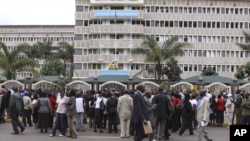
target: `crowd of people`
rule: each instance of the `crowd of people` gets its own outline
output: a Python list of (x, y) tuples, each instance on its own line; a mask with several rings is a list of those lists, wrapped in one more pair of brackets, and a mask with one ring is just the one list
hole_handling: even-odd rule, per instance
[[(246, 125), (250, 125), (250, 101), (249, 94), (242, 90), (237, 90), (234, 99), (232, 94), (226, 92), (222, 92), (216, 95), (211, 94), (209, 90), (191, 91), (187, 90), (183, 91), (181, 90), (169, 91), (160, 87), (154, 90), (146, 90), (143, 85), (138, 85), (135, 90), (124, 90), (121, 92), (117, 92), (116, 89), (90, 90), (86, 91), (82, 90), (61, 90), (57, 92), (53, 92), (46, 90), (27, 91), (20, 88), (11, 88), (10, 90), (0, 89), (0, 123), (4, 123), (7, 117), (11, 119), (13, 130), (12, 134), (19, 134), (24, 131), (27, 126), (33, 126), (42, 133), (46, 133), (50, 132), (50, 137), (56, 136), (57, 131), (59, 136), (66, 136), (74, 139), (78, 137), (78, 132), (85, 132), (85, 124), (95, 132), (104, 133), (106, 128), (108, 133), (119, 133), (120, 138), (128, 138), (134, 135), (134, 141), (141, 141), (147, 137), (149, 141), (157, 140), (158, 141), (169, 140), (171, 133), (177, 132), (180, 136), (184, 136), (185, 131), (188, 130), (190, 136), (194, 135), (194, 130), (197, 130), (197, 140), (200, 141), (204, 138), (208, 141), (213, 141), (206, 130), (206, 126), (217, 127), (222, 127), (224, 122), (224, 116), (226, 116), (226, 120), (227, 125), (237, 124)], [(154, 133), (145, 135), (143, 126), (145, 125), (150, 121)]]

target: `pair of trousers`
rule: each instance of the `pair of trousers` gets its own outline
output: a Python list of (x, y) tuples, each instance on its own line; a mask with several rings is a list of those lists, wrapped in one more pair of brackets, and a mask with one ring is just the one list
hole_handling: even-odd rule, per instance
[(134, 126), (135, 130), (134, 141), (142, 141), (145, 135), (144, 130), (142, 123), (135, 123)]
[(130, 119), (126, 119), (120, 118), (120, 126), (121, 132), (120, 137), (130, 137)]
[(80, 130), (83, 131), (84, 129), (84, 123), (83, 122), (84, 118), (83, 117), (84, 113), (82, 112), (78, 113), (76, 113), (76, 130)]
[(232, 125), (232, 124), (233, 120), (232, 122), (233, 116), (233, 112), (227, 112), (226, 115), (226, 117), (228, 125)]
[(52, 129), (52, 133), (55, 137), (56, 131), (58, 129), (59, 129), (62, 135), (66, 136), (67, 121), (66, 117), (67, 119), (67, 117), (65, 113), (56, 113), (56, 116), (55, 123)]
[(24, 111), (22, 113), (22, 121), (25, 127), (26, 125), (27, 127), (27, 123), (30, 125), (28, 126), (32, 126), (31, 115), (31, 109), (24, 109)]
[(69, 136), (73, 137), (71, 138), (76, 138), (77, 136), (77, 132), (76, 131), (74, 122), (75, 116), (68, 116), (68, 120), (69, 132)]
[(13, 129), (13, 130), (15, 133), (19, 133), (19, 131), (18, 126), (21, 130), (24, 129), (24, 127), (20, 121), (18, 117), (19, 117), (19, 113), (12, 111), (10, 111), (10, 116)]
[(204, 138), (208, 141), (211, 139), (208, 134), (207, 129), (206, 131), (206, 126), (201, 126), (201, 123), (197, 123), (199, 124), (198, 127), (198, 139), (197, 137), (198, 141), (202, 141), (203, 137)]
[(155, 126), (154, 131), (154, 138), (158, 141), (164, 140), (165, 138), (165, 133), (166, 119), (159, 119), (161, 120), (155, 119), (155, 123), (154, 128)]

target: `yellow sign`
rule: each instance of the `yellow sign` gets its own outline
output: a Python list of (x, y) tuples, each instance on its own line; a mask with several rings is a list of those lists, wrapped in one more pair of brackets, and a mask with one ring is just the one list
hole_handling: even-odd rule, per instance
[(111, 70), (117, 70), (118, 68), (118, 62), (117, 61), (113, 61), (113, 62), (108, 64), (108, 69)]

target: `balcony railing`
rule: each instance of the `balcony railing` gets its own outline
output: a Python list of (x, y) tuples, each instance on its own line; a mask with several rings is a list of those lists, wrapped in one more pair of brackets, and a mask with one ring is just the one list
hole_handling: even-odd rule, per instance
[(119, 4), (120, 5), (127, 4), (136, 5), (140, 5), (144, 4), (144, 0), (90, 0), (90, 3), (93, 5), (97, 4), (98, 5), (102, 4), (111, 5)]
[(115, 42), (115, 39), (110, 39), (108, 40), (89, 40), (89, 47), (91, 47), (98, 48), (96, 47), (105, 48), (129, 48), (140, 47), (142, 42), (143, 41), (138, 39), (128, 40), (130, 39), (125, 40), (121, 39), (122, 40), (118, 39)]
[(143, 25), (128, 25), (114, 24), (112, 25), (90, 25), (90, 31), (88, 32), (93, 33), (117, 33), (115, 32), (124, 33), (128, 33), (139, 34), (143, 34)]

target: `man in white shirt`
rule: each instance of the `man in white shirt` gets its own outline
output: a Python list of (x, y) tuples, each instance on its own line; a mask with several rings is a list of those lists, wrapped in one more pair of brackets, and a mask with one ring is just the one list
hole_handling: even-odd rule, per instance
[(24, 111), (22, 113), (22, 121), (25, 128), (27, 126), (26, 119), (27, 121), (29, 125), (29, 126), (33, 126), (32, 122), (31, 121), (31, 102), (32, 102), (30, 97), (29, 97), (27, 93), (25, 93), (23, 97), (24, 105)]
[(228, 125), (228, 128), (231, 124), (232, 126), (232, 122), (234, 110), (234, 105), (232, 101), (233, 101), (232, 98), (232, 94), (228, 93), (230, 94), (227, 94), (227, 98), (228, 97), (225, 104), (226, 111), (225, 109), (227, 121)]

